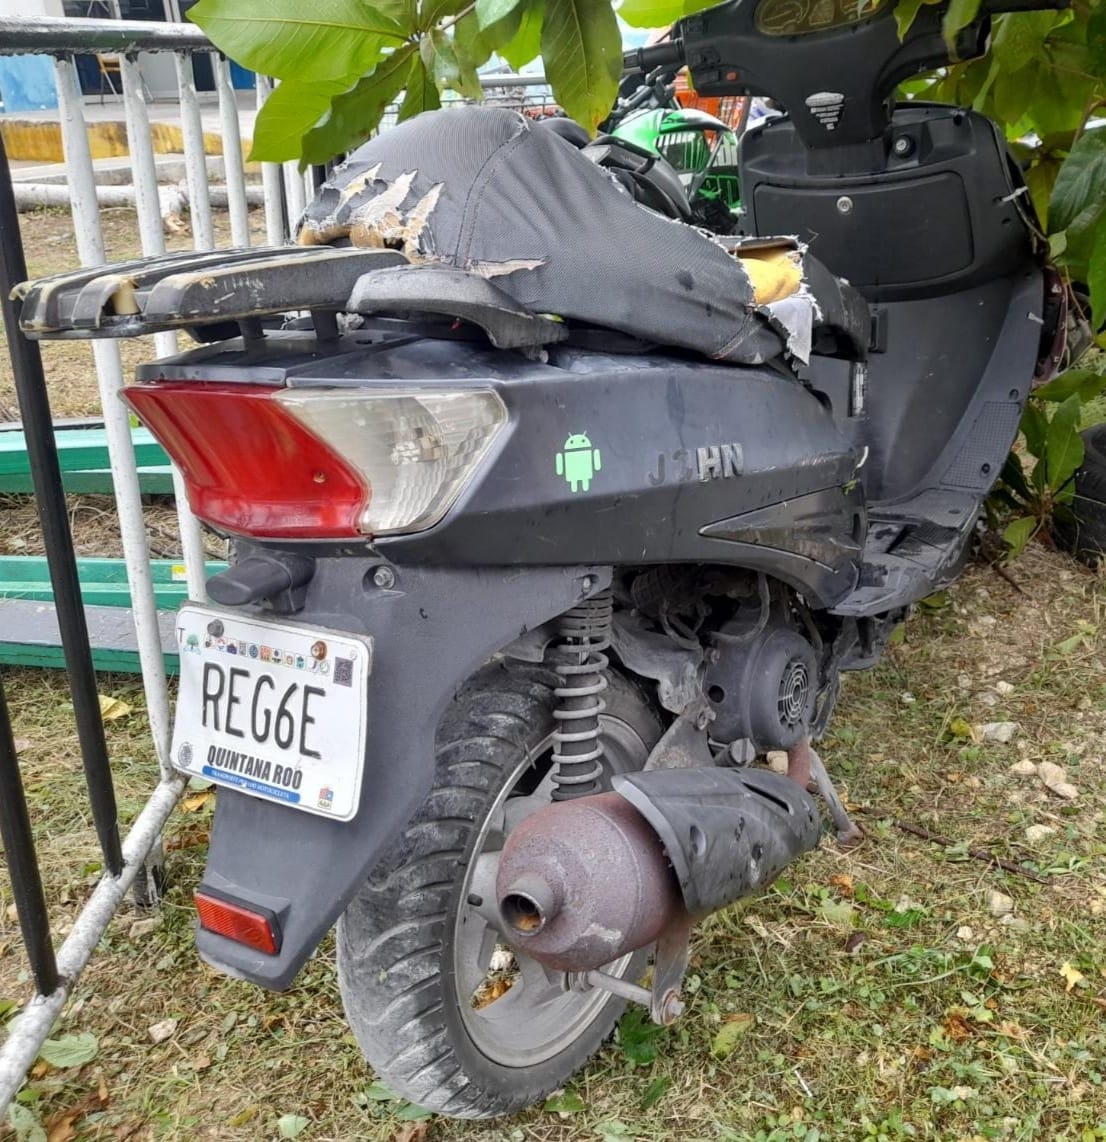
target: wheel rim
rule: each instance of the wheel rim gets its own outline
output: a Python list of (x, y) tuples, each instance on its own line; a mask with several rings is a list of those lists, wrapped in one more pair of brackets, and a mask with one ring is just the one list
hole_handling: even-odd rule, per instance
[[(539, 1064), (565, 1050), (593, 1024), (611, 997), (605, 990), (570, 990), (567, 973), (550, 970), (508, 946), (491, 920), (494, 910), (494, 870), (506, 836), (522, 817), (549, 803), (552, 784), (547, 770), (534, 791), (525, 797), (513, 796), (521, 780), (551, 754), (551, 735), (515, 768), (480, 826), (461, 889), (452, 942), (452, 965), (457, 1001), (463, 1024), (472, 1042), (485, 1056), (504, 1067), (521, 1068)], [(631, 772), (642, 768), (650, 750), (631, 725), (605, 714), (601, 719), (607, 773)], [(619, 977), (629, 968), (633, 955), (627, 955), (604, 968)], [(497, 952), (502, 966), (504, 949), (510, 954), (514, 966), (494, 969)], [(472, 1001), (482, 990), (487, 1001), (478, 1006)]]

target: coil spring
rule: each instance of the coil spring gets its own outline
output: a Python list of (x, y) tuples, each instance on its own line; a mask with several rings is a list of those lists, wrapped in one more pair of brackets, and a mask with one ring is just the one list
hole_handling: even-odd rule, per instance
[(607, 708), (602, 696), (608, 685), (606, 671), (610, 662), (604, 652), (610, 646), (613, 603), (611, 591), (606, 590), (567, 611), (558, 622), (558, 633), (562, 641), (555, 651), (554, 668), (561, 680), (555, 691), (559, 706), (553, 711), (557, 726), (553, 734), (552, 800), (563, 801), (600, 792), (604, 776), (603, 753), (599, 715)]

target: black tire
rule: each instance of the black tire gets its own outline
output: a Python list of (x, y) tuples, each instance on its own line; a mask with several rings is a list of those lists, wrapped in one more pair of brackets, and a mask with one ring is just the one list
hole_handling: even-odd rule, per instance
[(1074, 478), (1075, 497), (1069, 506), (1072, 519), (1057, 518), (1053, 527), (1053, 535), (1058, 546), (1071, 552), (1084, 562), (1097, 563), (1106, 555), (1106, 424), (1099, 424), (1082, 432), (1085, 449), (1084, 461)]
[[(388, 1088), (419, 1105), (453, 1117), (484, 1118), (513, 1113), (545, 1097), (585, 1063), (612, 1031), (625, 1003), (602, 992), (557, 992), (540, 1008), (541, 1020), (527, 1020), (522, 1002), (531, 984), (520, 968), (514, 1015), (485, 1018), (459, 984), (462, 939), (474, 895), (469, 888), (479, 853), (495, 848), (496, 831), (484, 834), (499, 813), (509, 832), (508, 787), (541, 799), (541, 754), (552, 733), (556, 676), (546, 669), (502, 660), (483, 669), (457, 695), (438, 729), (434, 789), (398, 840), (390, 856), (376, 867), (337, 925), (339, 985), (348, 1020), (369, 1063)], [(612, 673), (603, 728), (612, 769), (640, 769), (663, 729), (646, 699), (633, 683)], [(535, 1047), (530, 1061), (508, 1041), (501, 1051), (497, 1037), (534, 1035), (550, 1020), (567, 1028), (546, 1049), (547, 1058)], [(646, 957), (640, 954), (619, 963), (620, 975), (640, 975)], [(540, 972), (534, 962), (518, 956), (515, 963)], [(547, 993), (534, 983), (536, 997)]]

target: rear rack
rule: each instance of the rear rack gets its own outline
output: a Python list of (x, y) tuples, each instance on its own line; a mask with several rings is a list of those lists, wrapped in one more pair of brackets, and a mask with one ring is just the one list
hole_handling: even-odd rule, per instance
[(563, 340), (568, 334), (563, 323), (528, 312), (503, 291), (478, 273), (437, 265), (412, 265), (402, 253), (393, 250), (287, 246), (198, 253), (179, 253), (64, 273), (18, 286), (14, 295), (22, 301), (21, 328), (30, 339), (128, 338), (184, 328), (200, 341), (222, 340), (240, 334), (250, 341), (265, 335), (261, 319), (283, 314), (309, 312), (319, 339), (332, 340), (339, 336), (338, 313), (428, 313), (465, 320), (482, 327), (496, 348), (531, 348)]

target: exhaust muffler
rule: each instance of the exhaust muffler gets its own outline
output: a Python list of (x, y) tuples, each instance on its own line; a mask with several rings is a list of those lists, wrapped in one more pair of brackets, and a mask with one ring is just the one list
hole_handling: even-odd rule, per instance
[(821, 823), (813, 798), (793, 781), (768, 771), (705, 768), (650, 771), (613, 777), (613, 791), (551, 804), (525, 818), (508, 837), (499, 864), (495, 894), (509, 935), (519, 950), (558, 971), (589, 972), (656, 941), (669, 926), (687, 924), (766, 887), (790, 862), (817, 845)]

